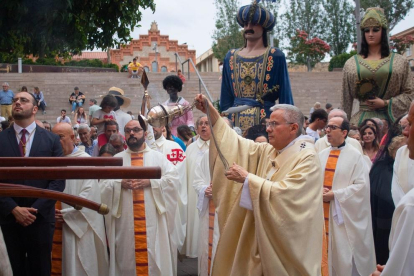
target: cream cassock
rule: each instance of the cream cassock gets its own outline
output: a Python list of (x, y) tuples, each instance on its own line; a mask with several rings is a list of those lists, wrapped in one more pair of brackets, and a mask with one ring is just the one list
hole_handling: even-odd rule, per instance
[[(108, 275), (108, 258), (106, 242), (104, 220), (103, 216), (92, 210), (85, 208), (78, 210), (62, 202), (62, 208), (61, 212), (65, 221), (62, 225), (62, 275), (87, 275), (91, 276), (96, 275)], [(85, 180), (67, 179), (64, 193), (79, 196), (95, 202), (101, 202), (101, 197), (99, 185), (96, 179)], [(65, 157), (90, 157), (86, 152), (79, 150)]]
[(412, 181), (414, 178), (414, 160), (409, 158), (409, 152), (407, 146), (402, 146), (397, 152), (394, 164), (392, 183), (391, 190), (392, 195), (395, 207), (397, 206), (404, 195), (406, 195), (414, 186), (414, 181)]
[[(178, 194), (176, 188), (176, 184), (178, 181), (178, 174), (176, 168), (160, 153), (150, 149), (147, 145), (143, 151), (144, 167), (153, 166), (160, 166), (162, 172), (161, 179), (150, 179), (151, 186), (144, 189), (146, 225), (147, 230), (148, 260), (149, 275), (154, 276), (175, 275), (176, 271), (173, 256), (176, 249), (172, 248), (169, 236), (173, 234)], [(111, 211), (108, 215), (105, 216), (108, 239), (111, 254), (110, 263), (110, 275), (136, 275), (135, 246), (133, 207), (133, 199), (131, 190), (126, 190), (121, 188), (121, 179), (116, 180), (107, 180), (101, 182), (102, 195), (102, 201), (108, 205)], [(131, 167), (131, 156), (132, 150), (128, 149), (114, 156), (123, 158), (123, 166)]]
[[(374, 271), (376, 266), (372, 228), (371, 212), (370, 205), (370, 192), (369, 171), (363, 158), (362, 154), (348, 143), (344, 147), (340, 148), (341, 152), (339, 156), (332, 185), (335, 199), (330, 205), (329, 232), (329, 275), (353, 275), (353, 262), (359, 275), (369, 275)], [(331, 148), (327, 148), (319, 153), (322, 172), (324, 173)]]

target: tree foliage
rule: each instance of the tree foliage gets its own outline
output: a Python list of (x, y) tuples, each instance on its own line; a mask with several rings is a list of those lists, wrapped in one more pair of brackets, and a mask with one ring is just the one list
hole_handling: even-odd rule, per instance
[(332, 57), (329, 63), (329, 67), (328, 69), (329, 71), (333, 71), (334, 68), (343, 68), (347, 60), (353, 56), (356, 55), (357, 52), (354, 50), (349, 53), (343, 53)]
[(310, 39), (308, 34), (304, 31), (300, 30), (296, 30), (296, 35), (291, 38), (291, 42), (290, 44), (288, 58), (292, 63), (297, 64), (305, 64), (310, 72), (318, 62), (323, 60), (325, 56), (330, 50), (330, 46), (324, 41), (316, 37)]
[(241, 29), (236, 20), (236, 18), (239, 6), (239, 0), (215, 0), (215, 4), (217, 12), (216, 15), (215, 30), (212, 37), (213, 39), (213, 45), (212, 47), (214, 55), (218, 60), (222, 61), (229, 50), (232, 49), (241, 47), (244, 45), (244, 41), (243, 37), (241, 33)]
[(414, 37), (410, 35), (406, 35), (400, 37), (392, 36), (390, 39), (390, 48), (394, 51), (399, 54), (403, 54), (410, 46), (414, 44)]
[(355, 26), (354, 7), (350, 4), (349, 0), (324, 0), (323, 5), (326, 13), (326, 19), (325, 21), (330, 23), (325, 25), (325, 31), (323, 37), (329, 44), (331, 48), (331, 52), (333, 55), (337, 55), (345, 53), (350, 43), (354, 41)]
[(0, 52), (20, 54), (31, 54), (41, 57), (48, 55), (52, 56), (56, 55), (63, 56), (74, 53), (78, 53), (84, 49), (90, 49), (99, 48), (104, 49), (131, 40), (130, 34), (141, 20), (142, 9), (151, 8), (154, 12), (155, 8), (154, 0), (134, 0), (122, 1), (100, 0), (66, 0), (62, 1), (50, 0), (25, 0), (21, 1), (0, 1)]
[(311, 37), (320, 37), (325, 31), (327, 25), (324, 21), (324, 10), (322, 6), (322, 0), (290, 0), (286, 12), (281, 16), (283, 21), (284, 34), (285, 38), (291, 39), (295, 35), (297, 30), (301, 30), (307, 33)]
[(392, 30), (400, 21), (404, 19), (404, 18), (414, 6), (414, 0), (361, 0), (360, 5), (361, 3), (361, 8), (366, 9), (370, 7), (380, 7), (384, 9), (384, 12), (389, 24), (389, 30)]
[(269, 38), (273, 35), (274, 47), (280, 47), (282, 43), (280, 43), (283, 38), (283, 34), (282, 30), (283, 28), (278, 19), (280, 18), (280, 6), (281, 1), (271, 2), (273, 1), (261, 1), (260, 4), (262, 5), (274, 15), (276, 20), (276, 24), (273, 30), (269, 31)]

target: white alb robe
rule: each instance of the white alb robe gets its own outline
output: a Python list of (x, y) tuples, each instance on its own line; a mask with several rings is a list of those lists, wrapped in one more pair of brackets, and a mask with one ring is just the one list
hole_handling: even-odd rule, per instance
[(395, 160), (394, 165), (392, 182), (391, 191), (395, 207), (397, 206), (404, 195), (406, 195), (414, 186), (414, 181), (412, 181), (414, 178), (414, 160), (409, 158), (409, 151), (406, 145), (398, 149)]
[(191, 258), (196, 258), (198, 255), (198, 246), (199, 224), (199, 215), (197, 209), (198, 196), (195, 191), (193, 187), (193, 183), (196, 169), (199, 165), (204, 154), (209, 148), (210, 140), (206, 141), (203, 140), (199, 137), (197, 140), (188, 146), (186, 151), (187, 159), (187, 190), (188, 194), (187, 223), (187, 231), (186, 238), (184, 246), (182, 253)]
[[(203, 276), (207, 276), (208, 274), (209, 241), (209, 207), (210, 199), (205, 196), (205, 191), (210, 185), (211, 179), (209, 165), (209, 151), (207, 150), (204, 154), (199, 167), (195, 171), (193, 186), (198, 196), (198, 201), (197, 208), (199, 212), (199, 233), (198, 256), (198, 275)], [(213, 266), (213, 262), (217, 244), (220, 236), (218, 222), (217, 210), (216, 209), (214, 219), (213, 242), (212, 246), (211, 267)]]
[(4, 240), (2, 232), (0, 226), (0, 276), (11, 276), (13, 275), (6, 246)]
[[(106, 238), (105, 234), (104, 217), (91, 209), (83, 208), (77, 211), (73, 207), (62, 202), (62, 208), (61, 212), (65, 223), (62, 224), (62, 275), (92, 276), (99, 275), (108, 275), (108, 270), (109, 266), (108, 259)], [(64, 193), (81, 197), (99, 203), (101, 202), (101, 197), (99, 185), (97, 179), (85, 179), (83, 180), (67, 179)], [(66, 156), (67, 157), (90, 157), (88, 154), (78, 149), (77, 151)]]
[[(389, 241), (389, 245), (390, 251), (389, 258), (381, 275), (382, 276), (393, 276), (397, 275), (406, 276), (410, 276), (414, 275), (414, 261), (413, 263), (414, 255), (414, 189), (411, 189), (400, 201), (394, 212), (392, 222), (392, 226)], [(414, 179), (409, 179), (412, 184)]]
[[(359, 275), (369, 275), (374, 271), (376, 266), (372, 226), (370, 202), (370, 191), (369, 172), (362, 155), (352, 146), (348, 144), (340, 148), (341, 152), (338, 159), (333, 181), (332, 186), (332, 190), (334, 193), (334, 200), (330, 203), (328, 260), (329, 262), (329, 275), (352, 275), (353, 261)], [(328, 148), (319, 153), (322, 171), (324, 174), (326, 165), (331, 149), (332, 148)]]
[(177, 212), (175, 218), (174, 236), (175, 244), (176, 248), (181, 252), (182, 248), (185, 238), (186, 233), (187, 213), (187, 188), (186, 159), (186, 155), (177, 142), (167, 140), (162, 134), (159, 139), (155, 140), (155, 146), (156, 150), (160, 152), (176, 167), (178, 174), (179, 178), (179, 182), (176, 183), (176, 188), (178, 192), (178, 205)]
[[(178, 195), (175, 184), (178, 180), (178, 174), (176, 168), (160, 153), (150, 149), (147, 145), (143, 151), (144, 157), (143, 163), (144, 167), (153, 166), (157, 166), (161, 167), (162, 174), (161, 179), (150, 179), (151, 186), (144, 188), (145, 210), (148, 253), (148, 263), (149, 275), (153, 276), (176, 275), (174, 255), (173, 249), (170, 242), (170, 236), (173, 232), (174, 224), (174, 220), (176, 212)], [(121, 184), (122, 179), (101, 181), (102, 197), (102, 201), (108, 205), (111, 211), (108, 215), (105, 216), (108, 241), (111, 253), (110, 262), (110, 276), (127, 275), (136, 275), (135, 247), (133, 201), (132, 191), (128, 190), (122, 189)], [(123, 158), (123, 166), (131, 167), (131, 156), (132, 150), (128, 149), (114, 156)]]

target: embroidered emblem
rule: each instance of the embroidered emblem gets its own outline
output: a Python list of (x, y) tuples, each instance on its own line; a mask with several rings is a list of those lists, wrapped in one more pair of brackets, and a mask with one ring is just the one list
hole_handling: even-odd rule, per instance
[(182, 162), (187, 157), (183, 155), (183, 150), (181, 149), (171, 149), (172, 153), (171, 154), (167, 154), (167, 159), (175, 165), (179, 162)]
[(264, 109), (261, 109), (260, 111), (260, 115), (261, 119), (266, 117), (266, 113)]
[(276, 51), (276, 49), (274, 48), (273, 49), (272, 47), (271, 52), (273, 55)]
[(301, 147), (300, 151), (305, 148), (306, 148), (306, 144), (304, 141), (302, 144), (301, 142), (300, 149)]
[(267, 71), (271, 71), (271, 70), (273, 66), (273, 62), (274, 64), (273, 59), (273, 57), (271, 56), (268, 57), (267, 67)]
[(266, 74), (266, 81), (269, 81), (270, 77), (270, 74)]

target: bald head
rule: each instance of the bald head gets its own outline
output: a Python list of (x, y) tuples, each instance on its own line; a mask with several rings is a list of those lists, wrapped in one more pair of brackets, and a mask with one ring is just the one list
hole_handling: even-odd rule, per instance
[(71, 125), (67, 123), (57, 123), (53, 128), (52, 132), (59, 136), (60, 137), (60, 141), (63, 149), (64, 155), (66, 156), (72, 153), (74, 149), (75, 138)]

